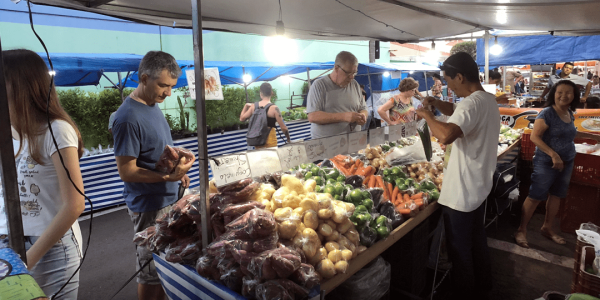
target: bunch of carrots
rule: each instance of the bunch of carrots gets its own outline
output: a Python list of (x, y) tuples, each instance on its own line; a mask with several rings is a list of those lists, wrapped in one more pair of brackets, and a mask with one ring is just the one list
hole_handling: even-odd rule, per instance
[(395, 186), (392, 192), (390, 201), (393, 203), (399, 213), (406, 215), (411, 215), (411, 210), (409, 206), (410, 204), (414, 203), (419, 209), (423, 208), (426, 202), (424, 200), (425, 193), (421, 192), (411, 195), (408, 193), (403, 193), (399, 190), (397, 186)]
[(372, 176), (377, 171), (371, 166), (365, 166), (363, 161), (359, 159), (353, 160), (352, 158), (342, 155), (337, 155), (330, 160), (338, 170), (344, 174), (345, 176), (358, 175), (365, 177), (365, 183), (368, 176)]

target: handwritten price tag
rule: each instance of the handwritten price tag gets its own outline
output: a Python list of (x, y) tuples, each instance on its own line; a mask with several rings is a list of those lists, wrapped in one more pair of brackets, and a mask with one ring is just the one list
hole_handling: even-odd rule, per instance
[(233, 155), (226, 155), (215, 158), (209, 160), (213, 174), (213, 177), (217, 186), (222, 186), (252, 177), (250, 166), (248, 162), (248, 159), (245, 154), (235, 154)]
[(369, 130), (369, 143), (371, 147), (375, 147), (376, 146), (384, 143), (385, 141), (385, 128), (381, 127), (382, 128), (378, 128)]
[(250, 167), (252, 171), (253, 176), (261, 176), (265, 174), (269, 174), (275, 172), (282, 171), (281, 167), (278, 151), (274, 149), (270, 150), (266, 150), (252, 151), (246, 153), (249, 161)]
[(282, 170), (288, 170), (297, 166), (303, 163), (309, 162), (304, 144), (291, 144), (293, 145), (284, 146), (277, 149), (277, 153), (278, 152)]
[(397, 125), (389, 126), (389, 141), (394, 141), (394, 142), (403, 137), (403, 135), (402, 135), (405, 130), (404, 125), (402, 124)]
[(412, 121), (414, 122), (405, 123), (406, 131), (404, 136), (402, 137), (415, 136), (417, 133), (417, 123), (416, 121)]
[(353, 132), (348, 134), (348, 153), (356, 153), (360, 150), (365, 149), (368, 143), (368, 131), (360, 131), (358, 132)]
[(331, 158), (339, 154), (348, 154), (348, 138), (347, 134), (340, 135), (329, 137), (325, 140), (326, 152), (326, 158)]
[(313, 139), (305, 142), (305, 147), (308, 161), (311, 162), (322, 159), (325, 159), (326, 154), (326, 150), (325, 139)]

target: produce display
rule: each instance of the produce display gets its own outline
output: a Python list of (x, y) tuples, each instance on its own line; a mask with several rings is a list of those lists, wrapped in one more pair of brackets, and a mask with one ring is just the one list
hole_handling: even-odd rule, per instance
[(284, 120), (285, 121), (303, 120), (308, 118), (307, 117), (306, 108), (304, 107), (298, 107), (281, 113)]
[(508, 126), (504, 125), (501, 125), (501, 127), (499, 137), (499, 141), (498, 152), (496, 153), (500, 154), (506, 150), (509, 146), (513, 144), (518, 140), (520, 139), (524, 131), (524, 129), (513, 129)]

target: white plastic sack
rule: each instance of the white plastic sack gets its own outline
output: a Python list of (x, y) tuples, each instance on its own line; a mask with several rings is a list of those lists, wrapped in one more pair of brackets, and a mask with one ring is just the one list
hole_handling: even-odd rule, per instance
[(593, 264), (593, 269), (595, 274), (598, 276), (600, 268), (600, 235), (596, 232), (589, 230), (579, 229), (581, 230), (576, 230), (576, 234), (584, 241), (594, 246), (595, 254), (595, 258)]

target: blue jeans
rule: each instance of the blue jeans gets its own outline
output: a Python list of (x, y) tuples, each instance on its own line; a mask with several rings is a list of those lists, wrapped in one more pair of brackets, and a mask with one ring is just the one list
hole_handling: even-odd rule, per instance
[(531, 184), (529, 192), (529, 197), (538, 201), (543, 201), (547, 200), (549, 194), (561, 198), (566, 198), (574, 165), (574, 160), (566, 161), (563, 162), (564, 166), (562, 171), (552, 168), (553, 164), (551, 159), (535, 155), (533, 158), (533, 171), (531, 177)]
[[(66, 233), (40, 260), (31, 271), (31, 274), (45, 294), (50, 298), (59, 290), (75, 271), (80, 264), (82, 255), (80, 252), (78, 242), (70, 228)], [(79, 280), (79, 271), (71, 280), (67, 286), (63, 289), (57, 297), (62, 300), (77, 300)], [(29, 250), (40, 237), (34, 236), (25, 236), (25, 250)]]

